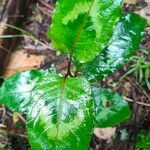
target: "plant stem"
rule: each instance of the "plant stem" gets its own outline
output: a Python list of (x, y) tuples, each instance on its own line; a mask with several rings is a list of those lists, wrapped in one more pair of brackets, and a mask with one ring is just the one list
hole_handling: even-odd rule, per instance
[[(137, 101), (135, 102), (138, 104), (144, 106), (150, 107), (150, 104)], [(133, 102), (135, 101), (131, 99), (126, 97), (123, 97), (126, 101)]]
[(94, 1), (93, 1), (92, 5), (91, 5), (89, 10), (85, 16), (83, 20), (83, 23), (82, 23), (79, 31), (75, 38), (72, 46), (70, 50), (70, 58), (68, 62), (68, 67), (67, 74), (65, 76), (71, 75), (69, 76), (73, 77), (73, 74), (72, 76), (70, 69), (71, 71), (71, 66), (73, 54), (77, 43), (80, 37), (80, 33), (81, 34), (84, 27), (86, 23), (86, 20), (90, 12), (93, 5)]
[(71, 72), (71, 68), (72, 58), (71, 56), (70, 59), (68, 61), (67, 73), (66, 73), (65, 77), (71, 76), (72, 78), (73, 76)]

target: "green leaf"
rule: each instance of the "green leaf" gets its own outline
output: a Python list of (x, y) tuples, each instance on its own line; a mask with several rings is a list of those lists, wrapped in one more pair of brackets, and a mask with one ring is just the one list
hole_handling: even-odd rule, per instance
[(137, 135), (136, 140), (136, 148), (138, 148), (144, 150), (150, 150), (150, 131), (145, 130), (141, 130)]
[(109, 91), (106, 89), (99, 87), (93, 86), (92, 88), (93, 94), (94, 100), (95, 98), (96, 106), (96, 120), (95, 127), (100, 127), (102, 128), (114, 126), (129, 118), (131, 114), (131, 112), (129, 108), (128, 103), (121, 97), (117, 94)]
[(117, 23), (121, 14), (121, 12), (122, 0), (67, 0), (58, 0), (54, 13), (50, 30), (47, 35), (51, 38), (53, 46), (57, 49), (66, 52), (71, 55), (73, 54), (81, 63), (87, 62), (87, 61), (91, 60), (101, 52), (108, 43), (112, 35), (113, 30)]
[(83, 64), (82, 65), (77, 62), (76, 61), (77, 66), (90, 81), (96, 81), (100, 80), (105, 77), (112, 73), (122, 66), (134, 53), (138, 48), (139, 44), (143, 34), (144, 28), (146, 24), (146, 20), (142, 18), (135, 14), (125, 14), (120, 20), (116, 28), (112, 38), (109, 43), (108, 47), (104, 49), (105, 50), (101, 53), (91, 61)]
[(89, 85), (87, 81), (84, 77), (70, 78), (72, 77), (65, 78), (53, 72), (49, 71), (44, 71), (30, 71), (22, 73), (17, 74), (5, 81), (3, 85), (2, 85), (0, 102), (8, 107), (13, 111), (26, 114), (27, 118), (27, 132), (31, 146), (33, 150), (48, 150), (46, 149), (55, 150), (87, 150), (90, 140), (94, 124), (93, 113), (94, 111), (93, 106), (93, 100), (90, 95), (91, 95), (91, 90)]

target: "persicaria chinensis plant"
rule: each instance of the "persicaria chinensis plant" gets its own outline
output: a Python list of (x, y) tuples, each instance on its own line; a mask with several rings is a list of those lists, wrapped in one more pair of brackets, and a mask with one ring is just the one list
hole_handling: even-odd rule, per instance
[[(0, 103), (8, 107), (13, 111), (23, 114), (26, 114), (27, 120), (27, 133), (32, 150), (87, 150), (94, 127), (107, 127), (114, 126), (129, 118), (131, 113), (128, 105), (126, 101), (118, 95), (98, 86), (93, 86), (93, 82), (99, 81), (103, 78), (114, 72), (124, 64), (133, 54), (138, 47), (146, 25), (146, 20), (133, 13), (124, 13), (121, 11), (122, 5), (122, 0), (58, 0), (56, 4), (52, 20), (52, 23), (48, 35), (50, 38), (55, 49), (66, 53), (68, 57), (68, 69), (64, 75), (51, 70), (38, 70), (22, 72), (12, 76), (4, 82), (1, 88), (1, 92)], [(79, 72), (79, 76), (75, 75), (71, 68), (71, 64), (74, 64)]]

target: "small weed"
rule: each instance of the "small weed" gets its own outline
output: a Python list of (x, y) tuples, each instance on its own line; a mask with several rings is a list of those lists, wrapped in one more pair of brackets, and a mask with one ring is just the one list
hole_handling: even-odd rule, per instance
[(129, 70), (120, 78), (122, 79), (128, 75), (131, 74), (133, 74), (138, 82), (142, 85), (146, 85), (149, 90), (150, 90), (150, 62), (145, 59), (146, 57), (149, 53), (143, 49), (139, 50), (141, 51), (141, 56), (134, 56), (130, 58), (132, 59), (130, 59), (133, 64), (129, 67)]

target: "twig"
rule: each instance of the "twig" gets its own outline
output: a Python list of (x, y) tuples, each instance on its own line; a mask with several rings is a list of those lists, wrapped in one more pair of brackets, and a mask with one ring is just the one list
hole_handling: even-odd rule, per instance
[(145, 103), (137, 101), (135, 101), (129, 98), (125, 97), (122, 97), (127, 101), (132, 102), (136, 102), (137, 104), (145, 106), (150, 107), (150, 104)]
[(38, 7), (42, 13), (46, 15), (51, 18), (52, 16), (52, 11), (50, 11), (50, 12), (45, 10), (43, 7), (39, 6)]
[[(131, 78), (127, 77), (126, 79), (131, 82), (136, 89), (144, 94), (148, 99), (150, 102), (150, 97), (148, 93), (147, 95), (147, 93), (139, 83), (133, 78)], [(132, 80), (133, 80), (133, 81), (132, 82)], [(138, 86), (138, 87), (137, 88), (137, 86)]]
[[(0, 23), (0, 27), (8, 27), (12, 29), (16, 30), (22, 33), (22, 35), (20, 35), (20, 36), (29, 38), (35, 42), (36, 43), (42, 44), (41, 45), (46, 47), (47, 48), (51, 50), (53, 50), (53, 48), (51, 44), (47, 44), (42, 42), (38, 39), (39, 38), (25, 30), (12, 25), (3, 23)], [(13, 38), (13, 35), (12, 36)]]
[(21, 115), (19, 114), (18, 113), (19, 117), (23, 123), (27, 124), (27, 123), (26, 119)]
[(54, 10), (54, 6), (51, 4), (49, 4), (43, 1), (39, 0), (37, 1), (47, 8), (53, 11)]

